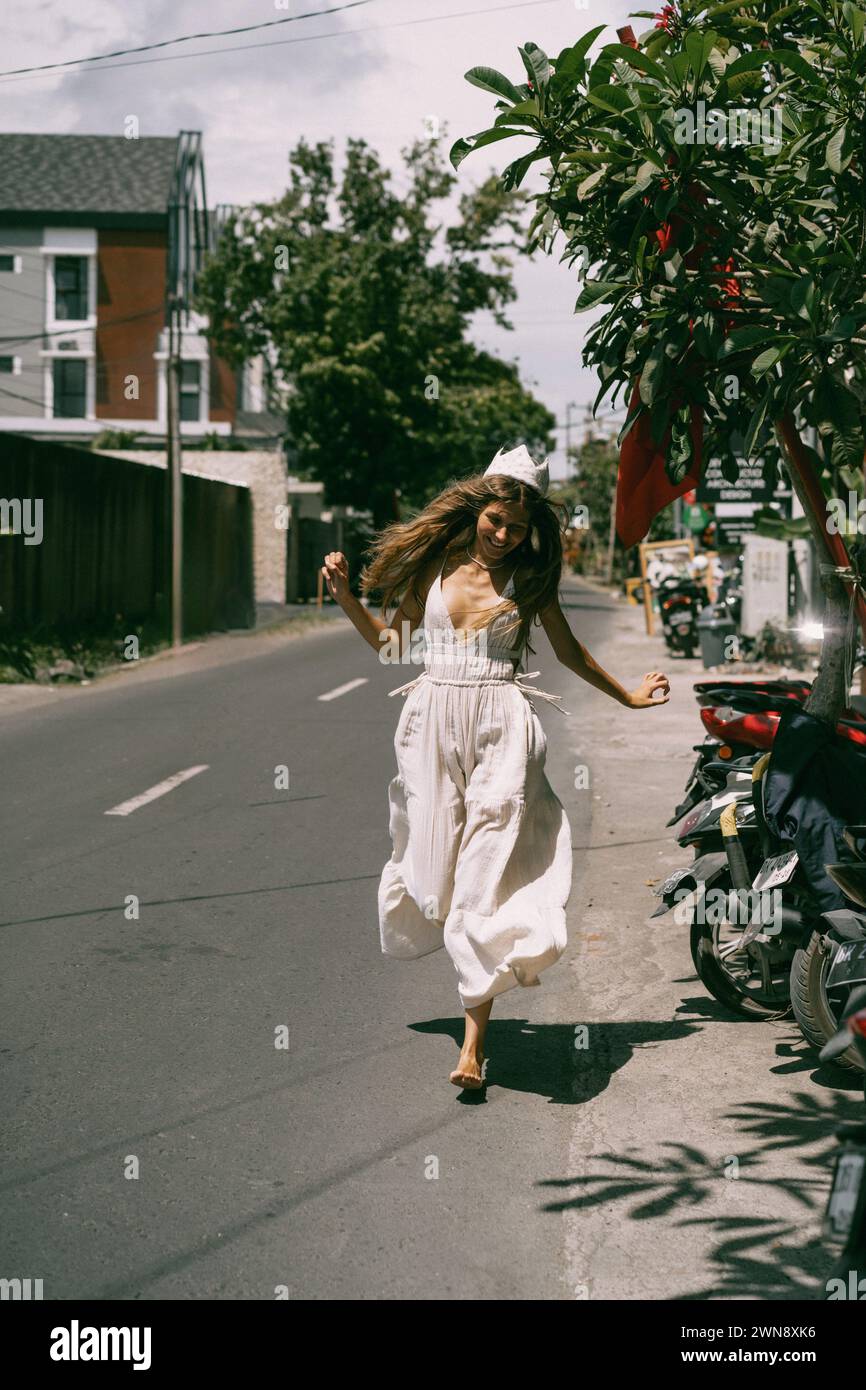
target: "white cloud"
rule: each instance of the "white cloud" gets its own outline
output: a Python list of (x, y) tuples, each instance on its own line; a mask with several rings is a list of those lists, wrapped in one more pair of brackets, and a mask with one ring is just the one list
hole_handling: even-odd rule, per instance
[[(397, 186), (406, 183), (399, 170), (400, 150), (423, 133), (424, 117), (436, 114), (447, 128), (443, 153), (455, 138), (484, 128), (494, 115), (493, 97), (466, 83), (462, 74), (471, 66), (485, 63), (523, 79), (517, 46), (531, 39), (554, 55), (596, 24), (611, 25), (601, 41), (615, 39), (615, 28), (627, 21), (628, 5), (605, 0), (580, 10), (572, 0), (558, 0), (519, 9), (498, 9), (494, 0), (376, 0), (330, 18), (311, 19), (232, 39), (204, 40), (166, 50), (171, 56), (197, 49), (259, 44), (248, 51), (57, 74), (36, 79), (0, 81), (0, 130), (122, 134), (125, 115), (138, 115), (142, 134), (172, 134), (181, 127), (203, 130), (209, 201), (237, 203), (276, 197), (286, 185), (288, 151), (303, 134), (310, 142), (333, 138), (339, 155), (348, 136), (362, 136), (397, 173)], [(203, 31), (268, 21), (285, 15), (271, 0), (149, 0), (146, 6), (118, 0), (45, 0), (36, 8), (27, 0), (5, 0), (3, 69), (59, 61)], [(580, 368), (579, 348), (590, 317), (569, 320), (578, 289), (577, 276), (552, 257), (519, 262), (515, 278), (521, 295), (511, 312), (517, 330), (510, 335), (491, 325), (475, 331), (476, 340), (505, 357), (519, 359), (524, 375), (562, 422), (566, 402), (593, 400), (597, 390), (595, 375)], [(469, 158), (461, 168), (458, 192), (503, 165), (484, 152)], [(490, 13), (416, 25), (404, 22), (484, 7)], [(328, 32), (340, 36), (314, 42), (281, 43), (276, 40)], [(326, 0), (292, 0), (296, 13), (327, 7)], [(648, 21), (632, 21), (638, 33)]]

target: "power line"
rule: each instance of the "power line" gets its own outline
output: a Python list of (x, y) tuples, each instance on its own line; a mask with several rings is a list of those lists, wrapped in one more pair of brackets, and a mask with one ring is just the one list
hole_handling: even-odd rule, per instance
[(369, 4), (373, 0), (348, 0), (348, 2), (331, 9), (311, 11), (261, 23), (216, 31), (205, 31), (172, 39), (73, 60), (67, 60), (50, 64), (22, 68), (0, 72), (0, 77), (15, 76), (59, 69), (153, 50), (196, 40), (234, 35), (297, 22), (309, 17), (321, 17)]
[(6, 395), (38, 406), (43, 412), (45, 409), (45, 404), (44, 400), (38, 400), (35, 398), (10, 390), (7, 388), (0, 386), (0, 394)]
[[(513, 3), (504, 4), (440, 15), (436, 15), (320, 34), (306, 35), (288, 39), (274, 39), (261, 43), (227, 46), (184, 54), (169, 55), (152, 59), (134, 59), (128, 62), (106, 64), (102, 67), (85, 69), (93, 74), (131, 66), (146, 65), (226, 53), (240, 52), (289, 44), (294, 44), (371, 33), (390, 29), (484, 15), (521, 8), (559, 3), (559, 0), (513, 0)], [(29, 69), (0, 72), (0, 81), (16, 82), (36, 80), (38, 74), (49, 72), (64, 64), (53, 64)], [(78, 64), (100, 61), (100, 54), (90, 58), (69, 61)], [(335, 9), (321, 12), (326, 14), (339, 12)], [(357, 4), (368, 0), (356, 0)], [(166, 42), (182, 42), (179, 39)], [(158, 47), (161, 45), (150, 45), (145, 47)]]
[[(0, 336), (0, 343), (4, 346), (11, 346), (18, 345), (42, 338), (54, 338), (72, 335), (83, 330), (68, 327), (63, 329), (49, 331), (41, 331), (22, 336), (9, 338)], [(97, 323), (97, 328), (101, 330), (120, 324), (128, 323), (142, 318), (146, 318), (163, 312), (164, 306), (160, 305), (133, 314), (103, 321)]]

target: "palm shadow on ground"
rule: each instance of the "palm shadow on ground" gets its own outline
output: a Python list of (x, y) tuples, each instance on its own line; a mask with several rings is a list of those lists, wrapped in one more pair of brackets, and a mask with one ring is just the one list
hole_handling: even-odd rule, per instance
[[(820, 1299), (836, 1254), (817, 1237), (803, 1232), (807, 1221), (813, 1228), (828, 1196), (835, 1147), (834, 1131), (840, 1124), (863, 1120), (862, 1098), (839, 1089), (832, 1092), (797, 1091), (786, 1105), (747, 1099), (724, 1113), (723, 1120), (734, 1123), (743, 1142), (738, 1154), (720, 1156), (680, 1141), (587, 1156), (585, 1173), (538, 1184), (564, 1193), (542, 1208), (552, 1214), (615, 1207), (621, 1223), (664, 1220), (664, 1237), (670, 1241), (674, 1228), (686, 1248), (699, 1227), (703, 1229), (702, 1245), (709, 1237), (706, 1278), (698, 1288), (668, 1291), (666, 1296), (681, 1301), (732, 1299), (776, 1300)], [(725, 1184), (735, 1181), (752, 1195), (752, 1209), (747, 1215), (725, 1210)], [(762, 1212), (762, 1198), (782, 1184), (793, 1209), (789, 1218)], [(787, 1170), (778, 1158), (788, 1151), (797, 1159)]]

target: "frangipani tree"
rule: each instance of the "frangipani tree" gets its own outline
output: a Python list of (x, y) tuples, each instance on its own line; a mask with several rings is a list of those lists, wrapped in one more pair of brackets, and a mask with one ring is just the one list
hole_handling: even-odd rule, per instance
[[(566, 238), (562, 259), (586, 274), (574, 310), (605, 306), (587, 338), (583, 361), (596, 367), (602, 382), (596, 402), (626, 392), (630, 407), (619, 442), (643, 419), (656, 446), (665, 443), (665, 470), (674, 485), (695, 467), (695, 413), (702, 424), (701, 458), (719, 457), (725, 476), (736, 476), (738, 455), (762, 460), (769, 475), (785, 464), (809, 519), (820, 560), (846, 567), (845, 525), (828, 525), (828, 498), (862, 493), (866, 412), (866, 12), (847, 0), (805, 0), (782, 7), (762, 0), (712, 5), (686, 0), (665, 9), (636, 41), (630, 28), (589, 56), (605, 26), (597, 26), (553, 59), (531, 42), (519, 49), (527, 80), (517, 83), (490, 68), (472, 68), (466, 79), (498, 97), (492, 127), (455, 143), (450, 154), (455, 167), (472, 151), (515, 136), (532, 143), (501, 175), (506, 188), (518, 187), (535, 161), (546, 161), (530, 243), (551, 252), (558, 233)], [(824, 658), (810, 708), (833, 722), (846, 702), (844, 627), (853, 588), (861, 621), (866, 615), (862, 592), (828, 574)], [(817, 429), (817, 452), (801, 436), (810, 425)], [(855, 560), (856, 514), (846, 519)]]

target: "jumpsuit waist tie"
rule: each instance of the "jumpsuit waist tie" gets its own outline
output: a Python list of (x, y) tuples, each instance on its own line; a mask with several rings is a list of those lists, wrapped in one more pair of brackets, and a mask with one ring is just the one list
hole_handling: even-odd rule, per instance
[(526, 695), (539, 698), (547, 702), (565, 716), (569, 713), (560, 705), (563, 696), (549, 693), (525, 683), (540, 675), (540, 671), (525, 673), (520, 673), (515, 676), (487, 677), (472, 679), (463, 679), (434, 676), (425, 670), (412, 680), (388, 692), (389, 697), (399, 694), (407, 694), (421, 683), (425, 679), (437, 684), (447, 684), (461, 686), (512, 683)]

